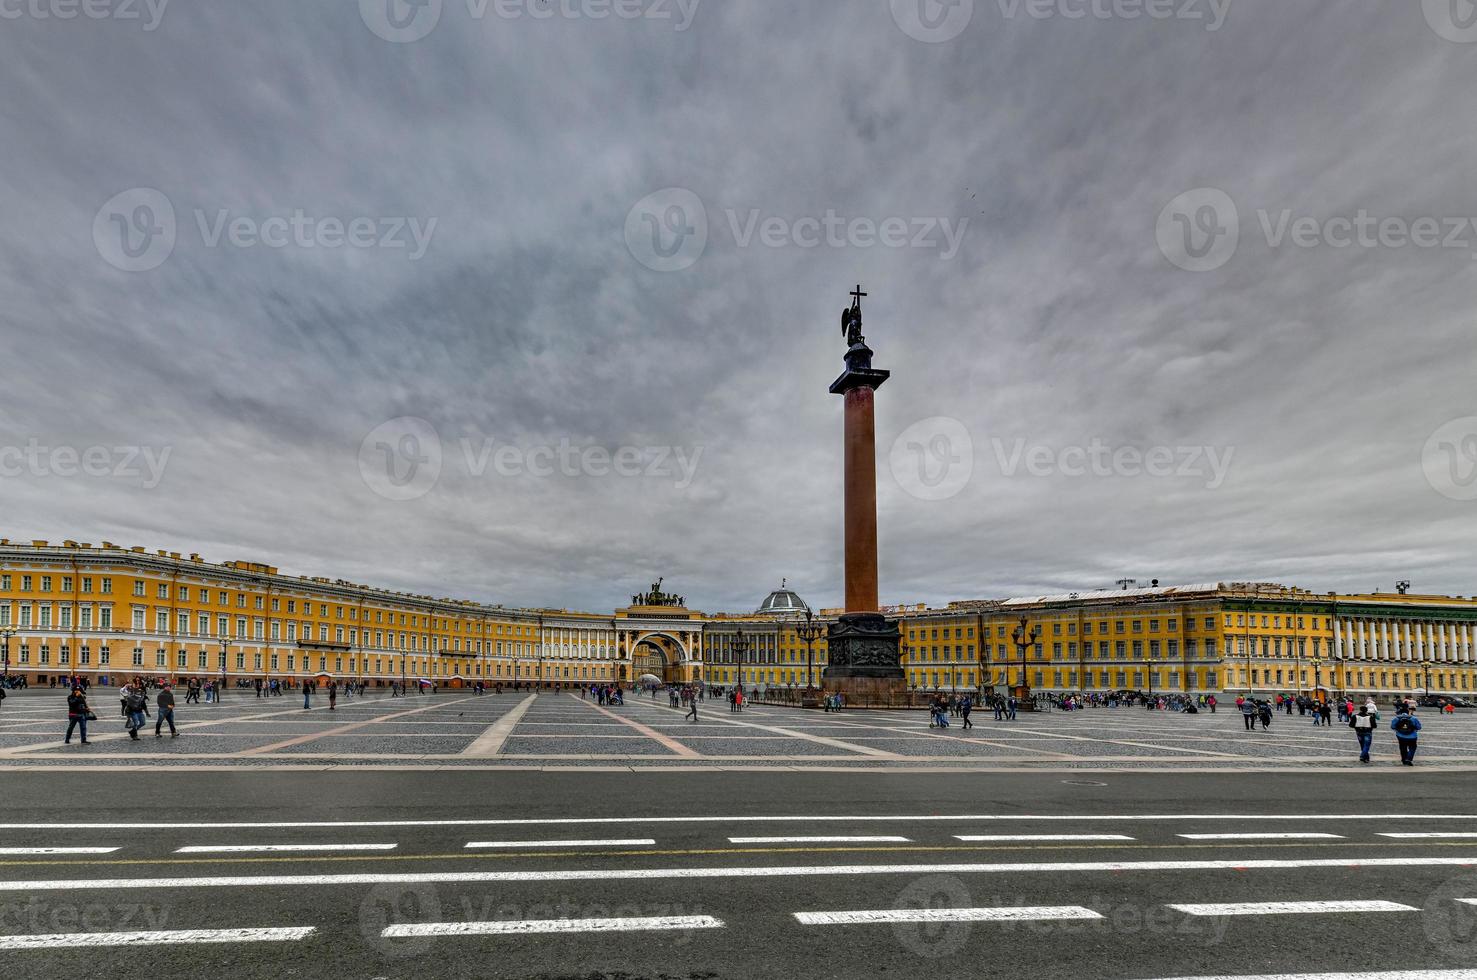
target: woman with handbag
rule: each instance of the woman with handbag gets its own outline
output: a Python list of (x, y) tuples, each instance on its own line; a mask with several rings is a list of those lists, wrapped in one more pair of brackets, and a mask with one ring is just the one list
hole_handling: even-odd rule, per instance
[(65, 744), (70, 744), (74, 728), (80, 727), (81, 744), (90, 744), (87, 738), (87, 721), (95, 716), (90, 712), (85, 695), (80, 686), (74, 686), (67, 700), (68, 715), (69, 723), (64, 740)]

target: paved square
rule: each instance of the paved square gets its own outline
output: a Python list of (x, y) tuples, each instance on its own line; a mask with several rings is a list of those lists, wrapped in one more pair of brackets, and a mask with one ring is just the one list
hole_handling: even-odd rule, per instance
[[(137, 743), (126, 738), (111, 689), (94, 689), (91, 700), (99, 719), (90, 726), (91, 745), (62, 745), (66, 705), (61, 691), (21, 691), (0, 707), (0, 767), (136, 763), (152, 765), (255, 766), (606, 767), (759, 768), (763, 767), (1001, 769), (1101, 768), (1230, 769), (1357, 767), (1355, 738), (1345, 726), (1319, 727), (1296, 715), (1275, 715), (1270, 731), (1246, 732), (1235, 710), (1194, 715), (1123, 708), (1028, 714), (997, 723), (989, 711), (976, 712), (974, 728), (931, 729), (925, 711), (856, 710), (833, 714), (759, 705), (734, 714), (723, 701), (702, 702), (695, 724), (664, 700), (633, 697), (623, 706), (605, 708), (575, 693), (476, 695), (461, 692), (393, 698), (373, 692), (365, 699), (340, 700), (333, 711), (319, 698), (305, 711), (299, 698), (227, 697), (224, 704), (179, 705), (175, 714), (181, 737), (154, 738), (151, 725)], [(1424, 767), (1477, 768), (1477, 714), (1441, 715), (1425, 713), (1418, 760)], [(1396, 761), (1395, 736), (1382, 726), (1374, 743), (1377, 763)]]

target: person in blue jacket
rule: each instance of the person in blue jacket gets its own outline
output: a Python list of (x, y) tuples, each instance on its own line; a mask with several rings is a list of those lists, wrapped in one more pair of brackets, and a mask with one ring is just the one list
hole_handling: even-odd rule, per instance
[(1402, 703), (1390, 726), (1396, 735), (1403, 765), (1412, 766), (1417, 747), (1419, 733), (1422, 727), (1420, 720)]

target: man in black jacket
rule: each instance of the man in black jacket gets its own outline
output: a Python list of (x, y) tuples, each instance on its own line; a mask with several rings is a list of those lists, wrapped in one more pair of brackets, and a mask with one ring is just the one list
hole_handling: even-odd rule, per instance
[(174, 721), (175, 698), (170, 688), (167, 684), (161, 688), (156, 700), (158, 715), (156, 720), (155, 733), (156, 738), (162, 737), (161, 728), (167, 721), (172, 737), (177, 737), (178, 733)]

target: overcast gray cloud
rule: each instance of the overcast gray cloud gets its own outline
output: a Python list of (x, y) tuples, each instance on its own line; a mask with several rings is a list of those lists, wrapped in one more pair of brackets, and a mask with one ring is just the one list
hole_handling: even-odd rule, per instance
[(840, 602), (841, 402), (825, 390), (840, 369), (839, 312), (857, 281), (866, 285), (866, 335), (893, 378), (877, 396), (883, 601), (926, 601), (1101, 587), (1124, 575), (1170, 582), (1258, 579), (1353, 591), (1414, 579), (1418, 590), (1472, 593), (1477, 430), (1472, 315), (1476, 265), (1477, 37), (1456, 4), (1226, 0), (835, 0), (800, 4), (699, 0), (366, 0), (362, 3), (0, 0), (0, 344), (0, 534), (189, 550), (399, 588), (511, 604), (610, 609), (659, 574), (707, 610), (751, 608), (783, 576), (820, 606)]

